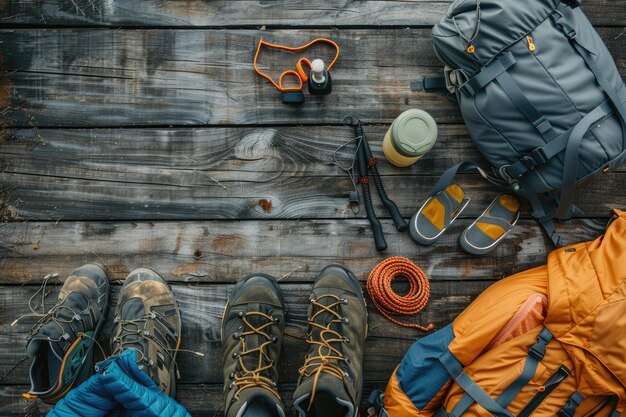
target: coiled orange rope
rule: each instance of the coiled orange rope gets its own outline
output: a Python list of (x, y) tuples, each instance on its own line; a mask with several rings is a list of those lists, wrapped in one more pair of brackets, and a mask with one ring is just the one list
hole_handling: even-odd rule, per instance
[[(431, 323), (426, 326), (401, 321), (392, 317), (391, 314), (407, 315), (416, 314), (422, 310), (428, 302), (430, 294), (430, 286), (427, 276), (415, 263), (405, 257), (396, 256), (385, 259), (381, 262), (371, 271), (366, 284), (367, 290), (375, 306), (383, 316), (392, 322), (401, 326), (414, 328), (424, 331), (431, 331), (435, 326)], [(405, 277), (410, 287), (408, 293), (404, 295), (400, 295), (394, 292), (391, 283), (399, 277)]]

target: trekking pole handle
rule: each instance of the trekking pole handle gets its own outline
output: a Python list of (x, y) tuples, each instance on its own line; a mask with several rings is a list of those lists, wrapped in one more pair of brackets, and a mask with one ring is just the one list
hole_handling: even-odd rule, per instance
[(365, 204), (366, 214), (370, 224), (372, 231), (377, 251), (385, 251), (388, 246), (384, 237), (382, 226), (379, 220), (374, 213), (369, 186), (366, 184), (362, 184), (363, 199)]
[(385, 191), (379, 172), (375, 163), (370, 163), (370, 161), (374, 161), (370, 147), (364, 135), (362, 137), (362, 145), (364, 148), (367, 160), (370, 165), (376, 187), (380, 198), (390, 215), (395, 225), (397, 230), (402, 232), (407, 230), (409, 226), (402, 216), (395, 202), (388, 197)]

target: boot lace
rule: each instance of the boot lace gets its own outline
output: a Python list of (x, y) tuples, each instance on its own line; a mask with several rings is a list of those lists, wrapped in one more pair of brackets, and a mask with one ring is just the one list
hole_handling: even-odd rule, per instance
[[(319, 298), (309, 300), (313, 307), (319, 309), (308, 320), (308, 326), (320, 329), (319, 340), (314, 340), (312, 330), (306, 341), (309, 345), (317, 346), (317, 356), (313, 353), (305, 359), (304, 365), (298, 371), (305, 379), (314, 374), (313, 386), (309, 404), (313, 404), (314, 399), (319, 378), (322, 373), (327, 373), (341, 380), (347, 375), (342, 368), (337, 365), (341, 362), (349, 363), (349, 358), (345, 357), (340, 349), (336, 348), (331, 344), (345, 343), (349, 343), (349, 339), (331, 328), (335, 325), (343, 325), (349, 323), (347, 318), (342, 317), (338, 311), (342, 304), (347, 304), (348, 300), (340, 298), (332, 294), (319, 296)], [(327, 325), (323, 325), (316, 322), (319, 317), (325, 313), (330, 314), (332, 318)], [(329, 298), (333, 301), (325, 305), (320, 301)]]
[(153, 360), (145, 358), (145, 353), (141, 345), (145, 341), (154, 345), (158, 351), (165, 353), (174, 364), (176, 372), (177, 378), (180, 378), (179, 368), (176, 359), (177, 352), (186, 352), (191, 353), (197, 356), (204, 357), (204, 353), (184, 349), (180, 349), (178, 345), (173, 348), (167, 346), (155, 336), (146, 330), (146, 323), (150, 320), (156, 319), (158, 313), (152, 312), (136, 319), (124, 320), (118, 320), (119, 334), (113, 341), (113, 352), (109, 357), (115, 356), (120, 354), (127, 349), (134, 349), (137, 353), (137, 363), (142, 362), (150, 367), (154, 366)]
[[(236, 354), (241, 371), (235, 373), (231, 388), (236, 387), (235, 398), (238, 398), (241, 391), (253, 387), (260, 387), (270, 391), (276, 396), (279, 397), (275, 382), (267, 376), (262, 375), (262, 373), (269, 370), (274, 366), (274, 362), (266, 351), (266, 347), (273, 343), (277, 343), (277, 337), (269, 334), (269, 329), (277, 322), (275, 318), (261, 312), (249, 312), (245, 313), (241, 312), (239, 316), (244, 325), (246, 330), (237, 335), (241, 345), (241, 352)], [(266, 339), (256, 347), (249, 349), (246, 343), (246, 336), (258, 335)], [(258, 353), (258, 360), (254, 369), (249, 369), (244, 362), (244, 357), (255, 353)], [(248, 320), (248, 318), (257, 316), (267, 321), (257, 327)]]
[[(35, 317), (39, 318), (31, 330), (30, 336), (35, 335), (43, 325), (52, 322), (58, 326), (62, 333), (61, 337), (57, 339), (46, 339), (51, 342), (56, 342), (70, 338), (72, 336), (67, 333), (65, 327), (72, 328), (68, 326), (63, 327), (63, 324), (69, 324), (77, 320), (84, 328), (84, 324), (81, 319), (81, 313), (68, 306), (62, 304), (63, 299), (47, 311), (46, 310), (45, 300), (48, 295), (47, 287), (50, 280), (59, 278), (59, 273), (53, 273), (45, 276), (41, 285), (37, 291), (30, 297), (27, 304), (30, 312), (19, 317), (11, 323), (11, 327), (15, 326), (21, 320), (28, 317)], [(68, 311), (70, 319), (59, 317), (60, 311)], [(38, 305), (34, 305), (35, 300), (40, 293), (41, 299)], [(87, 330), (83, 328), (82, 332), (77, 332), (77, 336)], [(40, 314), (37, 310), (41, 310)]]

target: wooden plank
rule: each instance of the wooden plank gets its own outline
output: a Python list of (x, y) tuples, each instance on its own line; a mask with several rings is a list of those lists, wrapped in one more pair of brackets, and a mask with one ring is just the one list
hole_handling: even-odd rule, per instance
[[(208, 128), (140, 129), (31, 129), (7, 130), (0, 144), (0, 171), (10, 173), (152, 183), (171, 184), (174, 176), (182, 178), (194, 172), (201, 174), (210, 182), (209, 175), (222, 183), (251, 179), (260, 183), (281, 175), (300, 176), (343, 175), (343, 171), (333, 163), (335, 151), (342, 145), (347, 145), (336, 153), (337, 161), (349, 167), (355, 150), (355, 143), (346, 144), (354, 138), (354, 129), (342, 126), (307, 126), (274, 128), (259, 127), (249, 128), (218, 127)], [(441, 124), (439, 128), (438, 142), (428, 154), (410, 168), (400, 169), (387, 163), (382, 152), (382, 139), (390, 125), (371, 125), (364, 128), (373, 154), (379, 158), (379, 171), (382, 175), (441, 173), (447, 168), (464, 160), (480, 161), (480, 155), (471, 141), (464, 125), (451, 125)]]
[[(5, 131), (4, 141), (0, 141), (0, 171), (7, 173), (137, 182), (173, 184), (172, 177), (196, 172), (223, 182), (254, 178), (256, 182), (265, 181), (280, 175), (314, 176), (325, 175), (342, 175), (343, 171), (334, 162), (335, 158), (345, 166), (349, 166), (355, 149), (354, 143), (345, 144), (354, 138), (353, 129), (341, 126), (315, 126), (317, 127), (237, 128), (114, 129), (12, 129)], [(467, 160), (481, 162), (482, 158), (470, 139), (464, 125), (441, 124), (437, 142), (430, 152), (417, 163), (408, 168), (400, 169), (386, 162), (382, 150), (382, 139), (390, 125), (371, 125), (364, 128), (373, 153), (378, 159), (378, 171), (384, 175), (410, 175), (439, 174), (449, 167)], [(626, 166), (616, 168), (616, 172), (626, 172)], [(344, 143), (344, 148), (337, 150)]]
[[(187, 383), (199, 384), (222, 383), (221, 371), (222, 355), (220, 336), (220, 324), (224, 304), (233, 285), (194, 285), (179, 284), (171, 286), (180, 307), (183, 324), (181, 348), (201, 352), (206, 356), (201, 357), (191, 354), (181, 353), (178, 362), (183, 380)], [(26, 339), (33, 323), (31, 319), (24, 319), (11, 328), (11, 323), (21, 315), (29, 313), (25, 301), (37, 290), (37, 286), (28, 285), (24, 286), (0, 286), (0, 298), (3, 307), (0, 313), (0, 344), (5, 347), (0, 353), (0, 384), (23, 384), (27, 382), (28, 360), (24, 360)], [(413, 341), (424, 333), (392, 325), (375, 310), (370, 300), (368, 304), (369, 320), (369, 334), (365, 349), (364, 367), (367, 371), (366, 378), (371, 381), (385, 381)], [(294, 284), (282, 283), (281, 287), (289, 310), (283, 352), (280, 365), (280, 380), (284, 382), (297, 382), (297, 369), (301, 366), (307, 346), (305, 341), (307, 301), (311, 290), (310, 284)], [(415, 320), (422, 323), (432, 322), (439, 328), (449, 323), (482, 291), (492, 282), (468, 281), (461, 282), (433, 282), (431, 286), (431, 300), (428, 306)], [(111, 335), (114, 307), (109, 312), (103, 335), (103, 346), (108, 349), (106, 335)], [(121, 286), (113, 285), (111, 297), (114, 305)], [(55, 285), (51, 292), (48, 304), (55, 298), (60, 287)]]
[[(422, 0), (410, 1), (367, 1), (329, 0), (319, 3), (302, 0), (269, 3), (258, 0), (250, 1), (237, 0), (203, 1), (195, 0), (132, 2), (120, 0), (107, 1), (101, 0), (21, 0), (0, 3), (0, 16), (4, 24), (56, 25), (135, 26), (185, 26), (238, 27), (244, 26), (299, 27), (320, 26), (349, 27), (370, 25), (375, 26), (403, 26), (433, 25), (446, 13), (450, 0), (438, 1)], [(622, 0), (603, 1), (599, 0), (585, 0), (581, 7), (595, 25), (624, 25), (626, 21), (626, 3)]]
[[(245, 30), (35, 30), (0, 31), (6, 76), (2, 99), (9, 104), (4, 113), (4, 125), (30, 127), (60, 126), (207, 125), (259, 125), (339, 124), (344, 115), (356, 112), (363, 119), (372, 123), (389, 123), (404, 110), (418, 106), (429, 112), (441, 123), (461, 123), (461, 118), (456, 105), (446, 98), (432, 94), (411, 92), (409, 84), (425, 75), (440, 74), (441, 64), (435, 56), (427, 29), (367, 30), (363, 29), (294, 31), (290, 30), (265, 31)], [(269, 41), (300, 45), (317, 36), (332, 37), (342, 46), (342, 57), (333, 73), (334, 87), (332, 97), (310, 97), (303, 106), (284, 106), (276, 90), (253, 72), (251, 67), (254, 49), (261, 35)], [(626, 72), (625, 48), (619, 38), (622, 28), (605, 28), (598, 31), (613, 54), (622, 73)], [(274, 76), (293, 65), (296, 58), (274, 51), (263, 56), (260, 63), (263, 68), (271, 64)], [(327, 60), (329, 51), (311, 51)]]
[[(474, 257), (465, 254), (458, 248), (457, 237), (470, 220), (460, 221), (434, 245), (425, 248), (412, 242), (407, 233), (396, 232), (390, 220), (382, 221), (389, 247), (386, 254), (375, 252), (369, 225), (365, 220), (317, 221), (265, 221), (243, 222), (221, 221), (200, 222), (78, 223), (13, 223), (0, 226), (0, 282), (7, 284), (39, 283), (46, 274), (55, 271), (66, 277), (75, 267), (87, 262), (102, 262), (110, 268), (112, 279), (121, 280), (134, 268), (146, 265), (160, 272), (168, 280), (174, 282), (198, 282), (231, 283), (253, 272), (265, 272), (278, 278), (283, 282), (312, 282), (322, 268), (331, 263), (341, 263), (352, 269), (358, 278), (364, 281), (375, 264), (391, 254), (408, 257), (420, 265), (432, 281), (494, 280), (542, 264), (553, 247), (535, 221), (522, 221), (490, 256)], [(593, 239), (602, 233), (605, 223), (590, 220), (573, 220), (557, 227), (568, 244)]]
[[(280, 174), (257, 181), (252, 173), (247, 180), (222, 181), (221, 177), (212, 177), (210, 172), (186, 171), (169, 171), (167, 183), (155, 183), (144, 173), (122, 180), (74, 178), (70, 176), (44, 176), (16, 173), (1, 173), (0, 213), (5, 220), (168, 220), (261, 219), (300, 219), (365, 218), (364, 208), (355, 216), (348, 202), (348, 194), (355, 189), (347, 176), (325, 176), (311, 177), (306, 175)], [(607, 217), (612, 207), (626, 207), (626, 174), (612, 173), (595, 178), (585, 185), (577, 187), (575, 202), (587, 217)], [(439, 177), (435, 175), (398, 175), (385, 177), (383, 181), (390, 197), (395, 201), (404, 217), (410, 217), (422, 203)], [(474, 201), (463, 214), (470, 217), (477, 217), (497, 194), (498, 190), (477, 175), (466, 174), (458, 177), (457, 181)], [(378, 216), (385, 219), (389, 215), (375, 196), (375, 205)], [(526, 206), (522, 212), (526, 218), (530, 215), (530, 210)], [(63, 172), (63, 166), (53, 168)]]

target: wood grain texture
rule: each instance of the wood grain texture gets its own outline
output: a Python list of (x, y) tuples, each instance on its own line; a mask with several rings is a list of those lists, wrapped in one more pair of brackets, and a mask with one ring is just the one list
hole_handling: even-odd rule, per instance
[[(446, 98), (432, 94), (411, 92), (409, 84), (425, 75), (439, 74), (442, 66), (435, 56), (427, 29), (398, 29), (379, 31), (361, 29), (296, 31), (292, 30), (261, 31), (249, 30), (156, 30), (60, 29), (56, 30), (5, 30), (0, 33), (5, 69), (12, 87), (2, 91), (11, 105), (5, 111), (5, 125), (28, 127), (65, 126), (93, 126), (180, 125), (260, 125), (339, 124), (346, 114), (356, 113), (369, 123), (389, 123), (404, 110), (416, 107), (429, 111), (439, 123), (461, 123), (461, 118), (457, 106)], [(303, 44), (317, 36), (332, 37), (342, 46), (342, 57), (333, 72), (334, 87), (332, 95), (308, 97), (308, 102), (301, 106), (281, 105), (279, 92), (252, 71), (253, 53), (259, 38), (294, 45)], [(621, 72), (626, 73), (625, 49), (619, 37), (622, 28), (603, 28), (598, 31), (613, 54)], [(259, 64), (265, 69), (270, 65), (274, 76), (295, 64), (296, 57), (276, 51), (262, 56)], [(329, 51), (311, 51), (312, 55), (328, 59)]]
[[(240, 0), (203, 1), (199, 0), (153, 1), (140, 2), (119, 0), (13, 0), (0, 3), (0, 16), (5, 24), (55, 25), (140, 26), (184, 26), (239, 27), (243, 26), (298, 27), (323, 26), (344, 27), (359, 26), (431, 26), (445, 14), (450, 1), (415, 0), (411, 1), (369, 1), (327, 0), (322, 3), (303, 0), (273, 2)], [(619, 0), (604, 1), (598, 0), (584, 0), (582, 8), (595, 25), (624, 25), (626, 21), (626, 2)]]
[[(110, 268), (112, 279), (124, 279), (133, 268), (148, 266), (160, 272), (168, 281), (193, 283), (198, 282), (231, 283), (252, 272), (263, 272), (275, 276), (282, 282), (312, 282), (322, 268), (335, 261), (348, 266), (361, 280), (365, 280), (371, 269), (386, 256), (397, 255), (411, 258), (424, 270), (432, 281), (494, 280), (543, 263), (553, 247), (535, 221), (522, 221), (491, 255), (484, 257), (473, 257), (465, 254), (458, 248), (457, 237), (470, 220), (459, 221), (435, 245), (423, 247), (413, 243), (408, 234), (396, 232), (391, 221), (382, 221), (389, 247), (385, 254), (375, 252), (369, 225), (366, 220), (340, 220), (282, 221), (146, 222), (133, 223), (111, 222), (11, 223), (0, 226), (0, 280), (6, 284), (38, 283), (47, 274), (55, 271), (66, 277), (73, 268), (88, 262), (102, 262)], [(603, 232), (606, 221), (573, 220), (557, 227), (568, 244), (594, 239)]]
[[(183, 326), (181, 348), (204, 353), (204, 357), (182, 352), (177, 360), (184, 383), (222, 383), (222, 357), (220, 325), (224, 305), (233, 285), (176, 284), (171, 286), (180, 308)], [(34, 320), (24, 319), (11, 328), (11, 323), (21, 315), (29, 313), (25, 302), (36, 290), (38, 286), (0, 286), (0, 298), (3, 308), (0, 312), (0, 344), (4, 347), (0, 352), (0, 384), (23, 384), (27, 382), (28, 361), (21, 361), (25, 355), (25, 343)], [(376, 311), (370, 300), (368, 304), (369, 322), (369, 333), (365, 348), (364, 368), (367, 372), (366, 379), (370, 381), (386, 381), (411, 344), (424, 333), (392, 325)], [(297, 370), (301, 365), (308, 345), (305, 341), (306, 331), (307, 302), (310, 296), (311, 285), (307, 283), (294, 284), (282, 283), (281, 288), (289, 310), (283, 348), (279, 370), (280, 380), (284, 382), (297, 382)], [(462, 282), (433, 282), (431, 286), (431, 300), (426, 309), (412, 320), (423, 323), (433, 322), (439, 328), (449, 323), (482, 291), (493, 282), (466, 281)], [(114, 307), (121, 285), (113, 285), (111, 295), (112, 302), (103, 333), (103, 346), (107, 349), (113, 321)], [(55, 298), (60, 286), (55, 286), (49, 296)]]
[[(11, 220), (168, 220), (263, 219), (316, 219), (365, 218), (364, 208), (355, 216), (348, 202), (348, 194), (354, 189), (349, 179), (343, 176), (276, 175), (272, 180), (256, 181), (253, 174), (246, 180), (223, 181), (217, 177), (218, 184), (203, 172), (171, 172), (167, 183), (152, 182), (145, 173), (125, 180), (87, 179), (64, 176), (42, 176), (18, 173), (1, 173), (2, 194), (0, 201), (3, 216)], [(626, 207), (626, 195), (622, 192), (626, 186), (626, 174), (616, 173), (593, 178), (589, 183), (577, 187), (575, 203), (587, 217), (607, 217), (613, 207)], [(397, 204), (403, 216), (409, 218), (425, 200), (439, 176), (431, 175), (398, 175), (384, 177), (383, 181), (389, 195)], [(458, 177), (457, 181), (472, 199), (472, 204), (464, 211), (463, 216), (477, 217), (495, 197), (499, 191), (477, 175), (467, 174)], [(388, 214), (375, 195), (375, 210), (380, 218), (387, 218)], [(524, 205), (523, 216), (529, 218), (530, 209)]]

